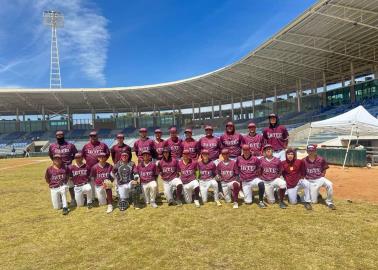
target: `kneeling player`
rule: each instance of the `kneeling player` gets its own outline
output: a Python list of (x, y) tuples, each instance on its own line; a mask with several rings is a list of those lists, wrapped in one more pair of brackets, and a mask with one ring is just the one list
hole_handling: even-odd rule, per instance
[(115, 178), (117, 182), (119, 197), (120, 197), (119, 206), (120, 211), (124, 211), (128, 208), (129, 204), (130, 195), (131, 195), (135, 210), (139, 208), (138, 202), (139, 196), (137, 189), (138, 182), (134, 180), (134, 176), (133, 173), (135, 169), (135, 164), (129, 157), (130, 153), (127, 151), (122, 151), (121, 153), (120, 160), (114, 165), (113, 172)]
[(90, 175), (93, 181), (94, 181), (96, 194), (99, 202), (99, 205), (103, 205), (107, 204), (107, 213), (111, 213), (113, 211), (112, 198), (112, 185), (113, 179), (112, 174), (113, 166), (107, 162), (108, 157), (106, 153), (98, 153), (98, 163), (94, 165), (91, 169)]
[(268, 144), (263, 147), (264, 157), (260, 161), (260, 166), (261, 170), (260, 179), (264, 181), (265, 187), (265, 193), (269, 204), (275, 203), (274, 189), (278, 189), (279, 201), (279, 205), (282, 210), (288, 206), (283, 202), (285, 194), (286, 188), (286, 182), (280, 178), (282, 169), (282, 165), (280, 159), (273, 156), (273, 149), (271, 145)]
[(200, 178), (199, 182), (200, 186), (200, 191), (203, 203), (207, 202), (209, 188), (212, 188), (214, 193), (214, 199), (217, 206), (221, 206), (218, 195), (219, 193), (218, 187), (218, 183), (215, 179), (216, 173), (216, 166), (213, 161), (212, 162), (209, 158), (209, 151), (207, 150), (203, 150), (201, 154), (201, 160), (198, 164)]
[(229, 150), (224, 148), (221, 152), (222, 154), (223, 160), (218, 163), (217, 168), (217, 179), (221, 180), (222, 187), (224, 194), (225, 200), (227, 203), (231, 202), (231, 197), (230, 195), (232, 191), (233, 208), (238, 208), (238, 196), (240, 189), (240, 184), (238, 181), (238, 175), (239, 173), (237, 165), (235, 161), (230, 159), (229, 154)]
[(282, 162), (282, 174), (286, 182), (287, 188), (288, 199), (290, 204), (297, 204), (297, 197), (299, 188), (304, 190), (304, 205), (307, 210), (312, 210), (310, 195), (310, 185), (308, 181), (303, 178), (303, 161), (296, 158), (296, 150), (289, 148), (286, 152), (286, 160)]
[(92, 207), (92, 189), (89, 180), (90, 171), (86, 164), (83, 161), (83, 157), (80, 152), (75, 154), (74, 159), (75, 157), (75, 164), (70, 165), (69, 170), (71, 179), (74, 185), (74, 194), (76, 203), (78, 207), (84, 206), (84, 194), (87, 198), (87, 206), (90, 210)]
[(312, 203), (317, 203), (318, 201), (319, 191), (321, 187), (325, 187), (327, 191), (327, 197), (325, 202), (330, 209), (335, 210), (336, 208), (333, 202), (333, 187), (332, 182), (325, 178), (326, 171), (329, 167), (327, 163), (323, 157), (317, 155), (316, 149), (316, 145), (308, 145), (307, 150), (308, 156), (303, 160), (304, 164), (304, 174), (305, 178), (310, 182), (310, 195)]
[(150, 151), (144, 150), (142, 153), (142, 160), (139, 160), (138, 164), (135, 168), (134, 173), (135, 173), (134, 178), (136, 180), (140, 179), (146, 204), (150, 204), (154, 208), (158, 207), (156, 203), (157, 185), (157, 180), (158, 174), (156, 164), (155, 162), (152, 162), (151, 155)]
[[(181, 207), (182, 203), (181, 197), (182, 197), (183, 186), (178, 174), (178, 163), (177, 159), (171, 157), (170, 148), (164, 147), (162, 151), (162, 159), (158, 163), (158, 171), (163, 181), (164, 189), (164, 193), (167, 200), (169, 206), (176, 204)], [(176, 201), (174, 200), (173, 195), (173, 190), (176, 189)]]
[(198, 165), (197, 161), (190, 159), (190, 153), (188, 149), (183, 150), (183, 156), (182, 160), (180, 160), (178, 165), (180, 174), (180, 178), (183, 184), (184, 195), (186, 203), (191, 203), (192, 201), (192, 197), (194, 191), (194, 202), (196, 207), (200, 207), (199, 198), (199, 191), (200, 193), (198, 180), (196, 178), (196, 172), (198, 169)]
[(252, 204), (253, 198), (253, 189), (258, 187), (259, 193), (259, 202), (258, 206), (261, 208), (267, 208), (263, 200), (264, 196), (265, 188), (264, 182), (259, 178), (260, 167), (260, 162), (258, 157), (252, 156), (250, 146), (246, 144), (242, 146), (242, 155), (237, 158), (237, 165), (239, 169), (239, 177), (241, 182), (244, 195), (244, 200), (246, 204)]
[(53, 165), (52, 165), (46, 169), (45, 179), (49, 186), (51, 194), (51, 198), (54, 209), (61, 209), (63, 206), (63, 215), (67, 215), (69, 211), (68, 212), (67, 204), (66, 193), (68, 189), (67, 184), (69, 173), (68, 169), (63, 165), (62, 159), (60, 154), (54, 154), (53, 157)]

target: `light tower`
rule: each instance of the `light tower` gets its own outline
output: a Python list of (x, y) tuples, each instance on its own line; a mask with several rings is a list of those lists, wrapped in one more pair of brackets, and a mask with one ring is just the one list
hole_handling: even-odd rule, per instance
[(60, 71), (59, 56), (57, 36), (57, 28), (60, 28), (64, 26), (64, 18), (63, 14), (57, 11), (43, 11), (43, 18), (44, 24), (50, 27), (52, 32), (51, 39), (51, 52), (50, 75), (50, 89), (55, 88), (61, 88), (62, 85), (61, 80)]

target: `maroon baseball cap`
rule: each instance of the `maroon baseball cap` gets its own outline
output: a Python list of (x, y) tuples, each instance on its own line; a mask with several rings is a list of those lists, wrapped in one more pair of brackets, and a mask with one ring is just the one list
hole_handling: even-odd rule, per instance
[(154, 133), (162, 133), (161, 129), (155, 129)]
[(64, 135), (64, 132), (60, 130), (58, 132), (57, 130), (55, 134), (56, 136), (59, 135)]
[(126, 151), (122, 151), (121, 154), (121, 156), (127, 156), (125, 155), (129, 156), (129, 153)]
[(146, 150), (143, 150), (142, 153), (142, 155), (146, 154), (151, 155), (150, 151)]
[(124, 138), (124, 134), (120, 133), (118, 133), (116, 137), (117, 138)]
[(141, 128), (140, 127), (139, 132), (147, 132), (147, 129), (145, 128)]
[(226, 127), (229, 126), (234, 126), (234, 123), (230, 121), (228, 123), (227, 121)]
[(78, 158), (82, 158), (83, 156), (81, 152), (77, 152), (74, 157), (75, 159)]
[(226, 149), (222, 149), (221, 154), (229, 154), (229, 150), (225, 148)]
[(105, 152), (101, 152), (96, 156), (101, 157), (106, 157), (106, 153)]
[(178, 130), (174, 127), (171, 127), (169, 130), (170, 133), (176, 133), (177, 131)]
[(205, 130), (213, 130), (213, 127), (210, 125), (206, 125), (205, 128)]
[(208, 156), (209, 152), (207, 149), (203, 149), (205, 150), (202, 150), (201, 154), (207, 154)]
[(54, 154), (53, 157), (53, 159), (60, 159), (63, 157), (59, 154)]
[(244, 144), (242, 147), (243, 150), (250, 150), (250, 146), (248, 144)]
[(317, 145), (315, 144), (309, 144), (307, 147), (307, 151), (316, 151), (317, 149)]
[(97, 136), (97, 132), (95, 131), (91, 131), (89, 134), (89, 136)]
[(256, 124), (252, 122), (248, 124), (248, 128), (256, 128)]
[(184, 155), (190, 154), (190, 151), (188, 149), (184, 149), (182, 153), (183, 155), (186, 154)]
[(192, 133), (192, 129), (188, 128), (186, 129), (185, 129), (184, 133)]
[(269, 148), (273, 148), (272, 145), (268, 144), (266, 144), (263, 148), (264, 151)]
[(162, 152), (170, 152), (170, 148), (168, 147), (164, 147)]
[(274, 113), (270, 113), (272, 114), (269, 114), (268, 118), (277, 118), (277, 115)]

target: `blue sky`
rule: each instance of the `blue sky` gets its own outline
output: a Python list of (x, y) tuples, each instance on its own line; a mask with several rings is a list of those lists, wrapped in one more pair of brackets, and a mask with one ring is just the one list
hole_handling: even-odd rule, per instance
[(49, 87), (50, 30), (42, 24), (42, 11), (55, 9), (65, 13), (65, 28), (59, 30), (58, 37), (61, 60), (62, 87), (108, 87), (150, 84), (184, 79), (218, 69), (239, 59), (258, 46), (316, 2), (315, 0), (139, 0), (104, 0), (98, 1), (76, 0), (0, 0), (0, 87)]

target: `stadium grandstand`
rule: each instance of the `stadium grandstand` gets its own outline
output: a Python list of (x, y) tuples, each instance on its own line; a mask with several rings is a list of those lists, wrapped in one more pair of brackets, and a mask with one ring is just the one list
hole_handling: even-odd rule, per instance
[[(150, 134), (158, 127), (164, 131), (173, 125), (181, 129), (191, 126), (198, 137), (204, 124), (212, 124), (218, 133), (224, 129), (224, 123), (232, 118), (240, 131), (246, 129), (247, 122), (254, 121), (260, 129), (266, 125), (266, 118), (269, 113), (274, 112), (280, 115), (280, 121), (293, 131), (311, 121), (320, 120), (345, 112), (361, 104), (374, 116), (378, 115), (378, 25), (378, 1), (323, 0), (316, 3), (283, 29), (260, 46), (236, 63), (206, 74), (178, 81), (145, 86), (87, 89), (0, 89), (0, 116), (5, 117), (0, 122), (0, 153), (9, 153), (14, 146), (18, 154), (28, 147), (32, 147), (32, 151), (42, 152), (47, 150), (56, 130), (66, 130), (66, 138), (74, 142), (81, 149), (91, 129), (97, 130), (101, 139), (110, 145), (114, 143), (113, 139), (118, 132), (123, 132), (127, 137), (126, 143), (132, 144), (139, 127), (147, 127)], [(338, 134), (332, 133), (317, 135), (317, 143), (335, 138)], [(299, 145), (306, 144), (303, 140), (289, 143)]]

